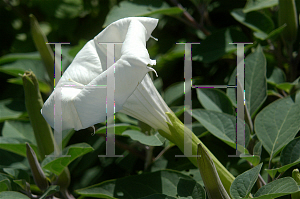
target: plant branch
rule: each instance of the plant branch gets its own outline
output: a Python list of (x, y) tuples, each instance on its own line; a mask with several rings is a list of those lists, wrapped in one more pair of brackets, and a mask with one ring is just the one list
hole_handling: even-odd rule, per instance
[[(271, 163), (272, 157), (270, 157), (268, 168), (269, 169), (271, 169)], [(269, 173), (268, 176), (268, 183), (271, 182), (271, 177)]]
[(173, 4), (182, 10), (183, 12), (184, 17), (189, 21), (191, 25), (200, 30), (207, 36), (209, 36), (211, 33), (201, 24), (197, 23), (195, 19), (189, 14), (177, 0), (170, 0)]
[[(266, 183), (262, 177), (261, 174), (258, 174), (258, 178), (260, 181), (262, 186), (266, 185)], [(255, 167), (254, 166), (251, 162), (247, 161), (251, 168)], [(259, 189), (261, 187), (260, 185)]]
[(163, 154), (167, 152), (165, 151), (167, 151), (175, 145), (170, 145), (172, 146), (168, 146), (163, 149), (154, 159), (153, 162), (157, 161), (162, 155), (165, 155)]

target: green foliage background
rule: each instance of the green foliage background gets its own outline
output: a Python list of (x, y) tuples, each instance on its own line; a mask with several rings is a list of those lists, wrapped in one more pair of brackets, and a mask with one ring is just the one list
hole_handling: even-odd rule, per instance
[[(0, 84), (0, 196), (4, 197), (7, 191), (24, 191), (18, 180), (22, 179), (31, 184), (30, 188), (33, 194), (42, 195), (41, 191), (35, 186), (26, 157), (25, 142), (29, 142), (35, 151), (37, 144), (25, 105), (23, 85), (20, 75), (27, 71), (33, 71), (39, 81), (39, 88), (45, 101), (52, 91), (50, 79), (32, 38), (29, 15), (33, 14), (37, 19), (42, 31), (50, 42), (70, 42), (70, 45), (63, 45), (62, 68), (66, 69), (81, 48), (109, 24), (121, 18), (133, 16), (147, 16), (160, 19), (158, 25), (152, 34), (158, 41), (150, 39), (147, 44), (150, 57), (157, 60), (156, 71), (160, 77), (154, 77), (154, 84), (166, 102), (179, 117), (183, 119), (182, 109), (184, 102), (184, 46), (175, 44), (181, 42), (200, 42), (200, 45), (193, 45), (193, 85), (234, 85), (236, 81), (236, 45), (228, 44), (235, 42), (249, 42), (254, 43), (245, 47), (245, 92), (248, 117), (246, 116), (246, 136), (247, 150), (256, 157), (250, 160), (228, 157), (235, 154), (234, 120), (235, 116), (236, 98), (234, 89), (193, 89), (193, 131), (229, 171), (235, 176), (239, 175), (262, 162), (261, 176), (268, 183), (278, 177), (291, 176), (292, 170), (298, 167), (300, 162), (299, 137), (300, 121), (299, 66), (300, 56), (298, 22), (294, 30), (288, 18), (285, 25), (278, 23), (279, 6), (277, 0), (264, 1), (260, 0), (191, 0), (187, 1), (165, 0), (133, 0), (129, 1), (111, 0), (54, 0), (50, 1), (30, 0), (2, 0), (0, 4)], [(79, 158), (70, 160), (60, 168), (52, 169), (50, 164), (57, 164), (49, 159), (41, 164), (47, 177), (51, 179), (51, 173), (58, 174), (68, 165), (71, 175), (71, 182), (69, 189), (75, 197), (122, 198), (182, 198), (187, 197), (203, 199), (203, 195), (193, 195), (195, 189), (202, 190), (203, 183), (198, 169), (186, 158), (175, 158), (181, 151), (135, 119), (122, 114), (116, 113), (116, 154), (123, 154), (124, 158), (99, 158), (98, 155), (105, 154), (105, 123), (96, 125), (97, 130), (94, 136), (91, 128), (76, 132), (70, 131), (63, 132), (65, 152)], [(298, 20), (300, 1), (295, 0), (296, 17)], [(250, 193), (254, 194), (262, 184), (257, 182)], [(183, 187), (188, 185), (193, 188), (188, 194)], [(295, 35), (294, 39), (286, 35), (286, 30)], [(83, 189), (98, 183), (102, 183), (89, 189)], [(263, 195), (257, 191), (255, 198)], [(273, 195), (269, 198), (276, 198), (282, 195)], [(54, 187), (51, 193), (56, 192)]]

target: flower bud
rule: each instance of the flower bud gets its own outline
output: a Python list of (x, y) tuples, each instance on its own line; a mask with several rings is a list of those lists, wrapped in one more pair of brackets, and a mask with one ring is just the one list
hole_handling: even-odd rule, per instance
[(26, 151), (27, 157), (35, 183), (42, 191), (45, 191), (48, 187), (49, 185), (45, 175), (37, 159), (36, 155), (34, 151), (27, 142), (26, 144)]

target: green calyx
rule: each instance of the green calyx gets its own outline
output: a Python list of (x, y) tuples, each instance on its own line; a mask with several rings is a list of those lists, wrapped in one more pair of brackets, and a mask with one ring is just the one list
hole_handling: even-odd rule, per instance
[(224, 187), (228, 194), (229, 192), (230, 194), (230, 187), (235, 178), (234, 177), (219, 161), (209, 150), (199, 139), (191, 130), (184, 126), (184, 124), (173, 114), (175, 113), (167, 113), (169, 112), (166, 113), (172, 123), (166, 123), (168, 124), (171, 135), (166, 135), (162, 134), (164, 136), (179, 147), (182, 152), (184, 152), (184, 138), (185, 136), (190, 138), (191, 143), (187, 143), (191, 146), (192, 150), (192, 155), (196, 157), (188, 157), (191, 162), (198, 168), (198, 164), (196, 156), (198, 149), (198, 144), (202, 145), (201, 146), (206, 152), (210, 157), (214, 164), (217, 172)]

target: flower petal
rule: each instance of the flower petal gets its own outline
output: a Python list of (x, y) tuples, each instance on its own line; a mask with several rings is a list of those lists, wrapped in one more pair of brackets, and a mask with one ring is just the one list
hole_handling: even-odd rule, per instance
[(167, 112), (172, 112), (166, 104), (158, 92), (153, 83), (149, 75), (147, 74), (132, 95), (128, 98), (121, 111), (124, 113), (140, 120), (157, 130), (160, 129), (168, 133), (169, 129), (166, 122), (170, 122), (169, 118), (164, 114)]
[[(149, 56), (146, 46), (146, 42), (149, 38), (151, 33), (156, 26), (158, 21), (157, 19), (140, 17), (136, 18), (132, 17), (119, 20), (110, 25), (92, 40), (88, 42), (85, 46), (77, 55), (72, 63), (66, 71), (60, 80), (57, 87), (62, 87), (61, 99), (62, 99), (62, 120), (63, 124), (62, 129), (66, 129), (73, 128), (77, 130), (89, 127), (97, 123), (105, 121), (106, 117), (106, 100), (107, 94), (106, 90), (95, 85), (107, 85), (107, 73), (115, 73), (115, 112), (121, 110), (123, 105), (127, 99), (133, 92), (149, 70), (146, 65), (154, 63)], [(121, 56), (120, 59), (106, 70), (103, 69), (104, 62), (106, 65), (106, 49), (97, 42), (124, 42), (120, 51)], [(45, 103), (42, 110), (42, 114), (50, 125), (54, 128), (54, 91)], [(75, 84), (80, 85), (87, 85), (82, 88), (63, 87), (65, 85)]]

